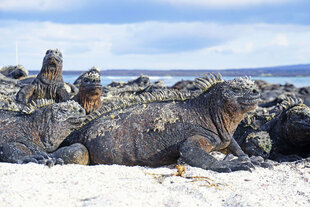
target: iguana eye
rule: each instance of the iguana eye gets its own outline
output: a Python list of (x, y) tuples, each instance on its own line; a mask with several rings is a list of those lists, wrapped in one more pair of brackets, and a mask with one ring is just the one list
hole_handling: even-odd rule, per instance
[(62, 111), (63, 112), (67, 112), (69, 110), (67, 108), (63, 108)]

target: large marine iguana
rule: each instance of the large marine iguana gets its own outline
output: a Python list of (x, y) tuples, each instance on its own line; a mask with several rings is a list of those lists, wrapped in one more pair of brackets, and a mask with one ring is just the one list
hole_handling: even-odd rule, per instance
[(72, 99), (76, 101), (85, 109), (86, 113), (87, 114), (88, 114), (100, 108), (101, 106), (101, 100), (100, 98), (102, 94), (101, 90), (102, 90), (100, 74), (100, 70), (96, 68), (91, 68), (90, 70), (84, 73), (78, 78), (79, 82), (79, 91), (77, 95)]
[[(175, 95), (169, 100), (164, 98), (163, 101), (158, 102), (156, 97), (148, 93), (145, 97), (141, 95), (135, 98), (142, 99), (143, 103), (115, 110), (91, 121), (83, 127), (70, 135), (66, 143), (82, 143), (88, 148), (90, 155), (90, 163), (95, 164), (113, 164), (134, 165), (159, 166), (174, 163), (180, 158), (192, 166), (223, 172), (227, 172), (239, 170), (249, 170), (253, 166), (250, 162), (241, 160), (247, 156), (232, 137), (233, 132), (249, 110), (254, 110), (259, 100), (259, 93), (254, 84), (249, 78), (239, 78), (229, 81), (223, 81), (220, 75), (211, 75), (204, 78), (196, 78), (195, 85), (200, 88), (201, 92), (193, 98), (185, 97), (180, 93), (174, 92), (169, 95)], [(226, 148), (235, 155), (242, 159), (230, 160), (217, 160), (208, 153)]]
[[(74, 163), (76, 159), (73, 158), (77, 156), (77, 163), (82, 164), (86, 164), (89, 162), (82, 159), (86, 158), (83, 153), (87, 153), (86, 148), (80, 144), (67, 147), (61, 155), (56, 151), (65, 138), (75, 129), (81, 126), (83, 122), (85, 114), (84, 110), (77, 102), (73, 101), (58, 103), (54, 103), (49, 100), (37, 100), (37, 104), (31, 104), (25, 107), (13, 102), (6, 102), (3, 100), (0, 104), (0, 161), (5, 162), (17, 163), (30, 162), (36, 162), (49, 164), (54, 164), (58, 158), (64, 159), (65, 164), (69, 159), (69, 162)], [(54, 153), (49, 155), (46, 153)]]
[(287, 97), (275, 106), (267, 108), (260, 107), (248, 114), (246, 118), (240, 123), (234, 135), (235, 138), (245, 152), (250, 155), (260, 156), (282, 162), (283, 161), (292, 161), (310, 156), (310, 108), (303, 104), (301, 99), (295, 98)]
[(47, 50), (45, 57), (44, 56), (42, 67), (40, 72), (31, 84), (25, 86), (17, 93), (16, 100), (24, 104), (30, 103), (38, 99), (52, 99), (57, 102), (61, 102), (69, 100), (70, 96), (64, 87), (64, 83), (62, 75), (62, 70), (63, 62), (62, 53), (58, 49), (54, 50), (49, 49), (51, 50)]

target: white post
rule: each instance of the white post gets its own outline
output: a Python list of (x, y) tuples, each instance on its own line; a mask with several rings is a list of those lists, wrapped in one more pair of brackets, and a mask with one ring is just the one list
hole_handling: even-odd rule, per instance
[(18, 65), (18, 41), (16, 41), (16, 65)]

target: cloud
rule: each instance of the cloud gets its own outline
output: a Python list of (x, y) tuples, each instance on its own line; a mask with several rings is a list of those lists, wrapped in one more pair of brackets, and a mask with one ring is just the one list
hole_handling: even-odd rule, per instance
[(292, 0), (156, 0), (154, 1), (169, 3), (176, 6), (189, 6), (187, 5), (196, 6), (215, 7), (229, 7), (234, 6), (232, 7), (245, 6), (263, 5), (268, 4), (280, 4), (290, 2), (295, 2)]
[(47, 11), (62, 10), (66, 10), (71, 9), (85, 3), (85, 1), (83, 0), (63, 0), (59, 1), (51, 0), (0, 0), (0, 10), (7, 11)]
[(182, 52), (196, 50), (216, 45), (234, 35), (234, 30), (229, 34), (225, 33), (225, 28), (213, 23), (203, 23), (199, 22), (189, 23), (175, 23), (153, 22), (146, 22), (142, 23), (137, 23), (124, 25), (127, 31), (121, 34), (124, 36), (114, 41), (111, 47), (111, 51), (118, 54), (150, 54), (167, 53)]
[(0, 21), (0, 66), (15, 64), (15, 41), (18, 41), (20, 62), (28, 69), (40, 69), (45, 51), (51, 48), (58, 48), (64, 53), (64, 70), (85, 70), (95, 65), (102, 68), (106, 68), (171, 69), (199, 69), (212, 68), (217, 69), (226, 68), (249, 67), (308, 63), (310, 54), (310, 26), (263, 24), (238, 24), (230, 25), (208, 22), (176, 23), (154, 22), (146, 22), (126, 24), (65, 24), (48, 22)]
[(284, 34), (277, 34), (272, 41), (272, 45), (273, 44), (277, 46), (289, 46), (289, 41), (286, 35)]

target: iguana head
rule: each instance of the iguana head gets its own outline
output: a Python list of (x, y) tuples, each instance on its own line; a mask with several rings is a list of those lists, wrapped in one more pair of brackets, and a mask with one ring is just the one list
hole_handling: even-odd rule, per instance
[(223, 137), (228, 135), (224, 134), (232, 134), (243, 119), (248, 111), (255, 109), (260, 99), (260, 95), (253, 81), (252, 81), (247, 77), (242, 78), (240, 77), (227, 81), (223, 81), (220, 75), (212, 75), (212, 74), (202, 78), (197, 78), (194, 83), (196, 87), (200, 88), (203, 93), (197, 98), (198, 107), (203, 107), (199, 110), (205, 111), (212, 116), (208, 116), (216, 126), (219, 132), (221, 132)]
[(251, 79), (247, 77), (239, 77), (232, 80), (226, 81), (223, 84), (221, 88), (220, 94), (222, 94), (222, 98), (225, 103), (225, 106), (229, 107), (244, 113), (245, 112), (255, 109), (260, 99), (260, 94), (257, 87)]
[(246, 112), (254, 109), (257, 105), (260, 99), (260, 94), (256, 86), (252, 80), (248, 77), (239, 77), (232, 80), (227, 81), (223, 81), (221, 75), (208, 74), (208, 75), (202, 78), (195, 78), (194, 85), (201, 90), (201, 95), (206, 102), (214, 109), (218, 109), (226, 113), (226, 112), (233, 115), (237, 115), (237, 113), (242, 114)]
[(310, 108), (305, 105), (301, 104), (296, 106), (295, 106), (284, 113), (286, 114), (282, 117), (281, 121), (282, 133), (285, 133), (284, 139), (285, 137), (288, 141), (296, 146), (301, 146), (306, 144), (306, 143), (310, 144)]
[(50, 49), (48, 50), (47, 50), (44, 58), (43, 61), (42, 70), (41, 68), (40, 74), (45, 78), (43, 79), (51, 81), (56, 80), (60, 77), (62, 77), (61, 74), (62, 74), (63, 60), (62, 53), (57, 49), (54, 50)]
[(102, 90), (101, 89), (101, 84), (100, 71), (98, 70), (92, 70), (92, 69), (84, 75), (81, 80), (80, 88), (87, 89), (91, 91), (98, 89)]
[(84, 75), (81, 79), (80, 87), (79, 88), (79, 92), (77, 96), (78, 98), (76, 99), (79, 103), (85, 109), (87, 114), (97, 109), (101, 106), (101, 102), (100, 98), (102, 94), (102, 89), (100, 75), (100, 71), (98, 70), (91, 70), (85, 74)]
[(145, 86), (151, 85), (150, 84), (150, 78), (148, 76), (141, 74), (140, 77), (139, 77), (135, 80), (129, 81), (128, 84), (130, 85), (134, 85), (134, 84), (142, 87)]
[(46, 150), (49, 152), (56, 150), (59, 146), (70, 133), (74, 130), (82, 126), (84, 122), (85, 118), (85, 111), (77, 102), (73, 101), (69, 101), (65, 102), (57, 103), (47, 106), (38, 109), (33, 112), (34, 121), (40, 126), (41, 141), (44, 145)]
[(80, 127), (82, 124), (84, 119), (85, 113), (85, 111), (77, 102), (73, 101), (66, 101), (68, 102), (64, 102), (53, 104), (51, 107), (50, 113), (51, 121), (56, 122), (57, 122), (61, 125), (68, 125), (68, 128), (73, 128)]

